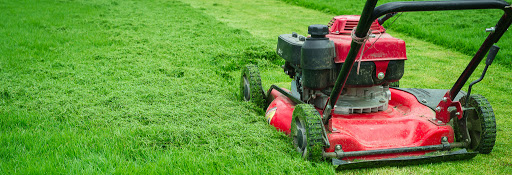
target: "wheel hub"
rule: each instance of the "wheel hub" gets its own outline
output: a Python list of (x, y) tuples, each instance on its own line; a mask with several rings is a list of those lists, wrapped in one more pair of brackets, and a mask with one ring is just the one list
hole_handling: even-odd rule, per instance
[(307, 143), (306, 139), (306, 135), (305, 129), (302, 123), (302, 121), (298, 120), (296, 122), (296, 133), (294, 133), (294, 141), (296, 144), (297, 150), (301, 153), (303, 153)]
[(249, 101), (250, 99), (250, 86), (249, 81), (248, 81), (246, 76), (243, 76), (244, 83), (243, 86), (244, 87), (243, 91), (244, 99), (245, 101)]
[(480, 143), (481, 139), (481, 135), (482, 131), (481, 123), (480, 119), (478, 115), (472, 115), (467, 118), (467, 126), (470, 138), (471, 138), (471, 142), (470, 147), (474, 149), (477, 148)]
[(304, 139), (303, 134), (304, 133), (300, 130), (298, 130), (297, 133), (297, 140), (298, 146), (299, 148), (303, 148), (304, 145), (302, 141)]

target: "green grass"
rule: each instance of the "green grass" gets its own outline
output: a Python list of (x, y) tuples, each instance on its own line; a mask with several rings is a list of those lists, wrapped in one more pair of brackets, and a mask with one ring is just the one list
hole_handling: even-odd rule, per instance
[[(239, 68), (246, 63), (254, 63), (261, 67), (265, 89), (273, 83), (287, 87), (290, 81), (279, 67), (282, 62), (274, 53), (277, 35), (294, 31), (305, 34), (309, 24), (329, 22), (332, 15), (271, 0), (250, 1), (204, 0), (164, 1), (98, 1), (7, 1), (1, 0), (0, 5), (0, 104), (0, 174), (34, 174), (39, 173), (58, 174), (139, 174), (143, 173), (196, 174), (333, 174), (335, 169), (327, 162), (315, 163), (302, 160), (291, 144), (290, 139), (267, 124), (262, 111), (252, 104), (240, 101), (238, 97)], [(485, 173), (510, 174), (512, 170), (512, 144), (509, 138), (512, 133), (510, 114), (512, 73), (508, 67), (497, 64), (490, 69), (487, 77), (474, 91), (488, 97), (495, 110), (498, 124), (498, 140), (494, 151), (489, 155), (479, 155), (473, 160), (403, 167), (392, 167), (346, 171), (340, 172), (351, 174), (394, 174), (459, 173), (480, 174)], [(407, 41), (409, 59), (406, 64), (406, 74), (400, 83), (405, 87), (450, 88), (449, 82), (454, 82), (467, 60), (468, 56), (398, 33), (391, 33)]]
[[(502, 10), (466, 10), (462, 11), (449, 11), (427, 12), (404, 12), (392, 26), (392, 30), (442, 46), (468, 55), (473, 56), (479, 48), (483, 42), (483, 38), (489, 34), (485, 32), (485, 28), (494, 27), (503, 14)], [(360, 15), (366, 1), (359, 0), (282, 0), (288, 3), (318, 10), (335, 15)], [(512, 49), (502, 49), (494, 61), (508, 67), (512, 67)], [(512, 41), (505, 39), (496, 44), (503, 48), (512, 48)], [(389, 2), (393, 2), (397, 0), (382, 0), (377, 3), (380, 5)], [(512, 37), (511, 32), (506, 32), (503, 38), (508, 38)], [(394, 18), (385, 23), (386, 28)], [(428, 1), (426, 0), (401, 0), (404, 1)]]
[(208, 174), (302, 172), (307, 169), (311, 172), (321, 172), (332, 171), (329, 166), (319, 166), (315, 163), (305, 162), (299, 156), (292, 154), (294, 150), (284, 134), (276, 132), (261, 119), (262, 111), (249, 104), (237, 100), (239, 67), (248, 62), (272, 65), (270, 59), (276, 58), (271, 49), (246, 31), (230, 27), (179, 1), (99, 1), (0, 1), (0, 16), (2, 23), (0, 30), (0, 93), (0, 174), (21, 173), (68, 173), (72, 174), (107, 173), (135, 173)]

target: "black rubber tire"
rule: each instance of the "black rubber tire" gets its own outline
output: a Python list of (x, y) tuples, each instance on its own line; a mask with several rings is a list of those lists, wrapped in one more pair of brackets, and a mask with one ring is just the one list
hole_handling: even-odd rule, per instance
[[(476, 151), (483, 154), (489, 154), (492, 150), (495, 144), (496, 136), (496, 122), (494, 113), (492, 108), (490, 104), (486, 98), (481, 95), (475, 94), (477, 95), (471, 95), (469, 99), (469, 107), (475, 109), (474, 112), (467, 113), (467, 126), (471, 141), (468, 149)], [(459, 100), (464, 107), (466, 103), (466, 95)], [(460, 132), (456, 132), (456, 137), (460, 137), (457, 135)]]
[(319, 113), (312, 105), (308, 104), (297, 104), (293, 112), (291, 127), (291, 138), (292, 136), (294, 146), (304, 159), (311, 161), (319, 161), (323, 159), (322, 155), (325, 145), (323, 138), (324, 131), (322, 125), (323, 125), (322, 120)]
[(256, 65), (247, 65), (243, 67), (241, 76), (240, 87), (240, 95), (241, 99), (245, 101), (249, 101), (255, 104), (259, 107), (261, 108), (265, 108), (266, 106), (266, 98), (262, 87), (261, 80), (258, 68)]

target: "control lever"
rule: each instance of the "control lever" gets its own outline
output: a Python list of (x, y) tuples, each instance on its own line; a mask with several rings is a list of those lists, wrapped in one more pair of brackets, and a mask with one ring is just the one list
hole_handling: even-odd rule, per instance
[(472, 86), (476, 84), (482, 80), (483, 80), (484, 77), (486, 73), (488, 68), (492, 63), (496, 56), (500, 48), (500, 47), (494, 45), (491, 47), (486, 60), (486, 65), (482, 73), (481, 77), (477, 80), (474, 81), (470, 83), (468, 90), (468, 92), (466, 98), (466, 102), (465, 107), (468, 107), (469, 102), (469, 98), (471, 93)]

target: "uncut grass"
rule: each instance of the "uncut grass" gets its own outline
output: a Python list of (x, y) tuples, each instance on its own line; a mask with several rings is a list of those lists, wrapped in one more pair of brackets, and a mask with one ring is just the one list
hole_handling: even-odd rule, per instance
[[(470, 160), (438, 163), (401, 167), (389, 167), (352, 170), (338, 172), (345, 174), (459, 174), (465, 173), (470, 174), (512, 174), (512, 142), (509, 138), (512, 133), (512, 121), (509, 116), (512, 112), (508, 105), (512, 103), (512, 95), (510, 95), (512, 76), (510, 69), (506, 66), (494, 63), (489, 69), (484, 80), (480, 83), (474, 86), (473, 93), (481, 94), (488, 98), (493, 107), (497, 120), (497, 141), (492, 153), (488, 155), (480, 155)], [(252, 1), (204, 0), (183, 0), (186, 2), (232, 27), (244, 29), (268, 44), (274, 46), (278, 35), (294, 31), (300, 34), (306, 34), (308, 24), (327, 24), (333, 15), (303, 8), (271, 0)], [(406, 40), (408, 58), (405, 68), (405, 74), (400, 83), (402, 88), (425, 88), (450, 89), (471, 58), (470, 56), (408, 36), (408, 34), (399, 33), (392, 30), (390, 35)], [(276, 66), (264, 66), (262, 76), (264, 88), (268, 88), (272, 83), (289, 88), (291, 80)], [(483, 68), (481, 64), (470, 80), (477, 80)], [(507, 37), (504, 37), (501, 42), (507, 42)], [(462, 90), (467, 90), (468, 82)], [(482, 42), (486, 37), (481, 37)], [(399, 24), (394, 24), (394, 28)]]
[(317, 174), (333, 171), (327, 163), (318, 164), (304, 161), (297, 155), (288, 138), (283, 134), (275, 131), (262, 120), (262, 110), (249, 103), (238, 101), (239, 66), (250, 62), (265, 67), (277, 66), (272, 49), (246, 31), (231, 27), (179, 1), (49, 1), (0, 1), (0, 115), (0, 174), (65, 173), (79, 174), (100, 173), (138, 173), (206, 174), (287, 173), (309, 172)]
[[(472, 56), (481, 45), (483, 41), (482, 37), (485, 37), (489, 34), (485, 32), (486, 28), (494, 27), (503, 14), (503, 10), (465, 10), (461, 11), (449, 11), (427, 12), (406, 12), (393, 24), (392, 29), (397, 31), (444, 47), (456, 51)], [(366, 1), (360, 0), (289, 0), (281, 0), (292, 4), (318, 10), (328, 13), (338, 15), (360, 15)], [(512, 67), (512, 49), (501, 49), (495, 60), (496, 63), (501, 64), (509, 68)], [(512, 48), (512, 41), (504, 39), (498, 42), (497, 45), (503, 48)], [(380, 0), (377, 5), (380, 5), (389, 2), (394, 2), (398, 0)], [(512, 34), (510, 32), (506, 32), (503, 38), (511, 38)], [(388, 26), (394, 18), (391, 18), (384, 26)], [(426, 0), (400, 0), (403, 1), (428, 1)]]

